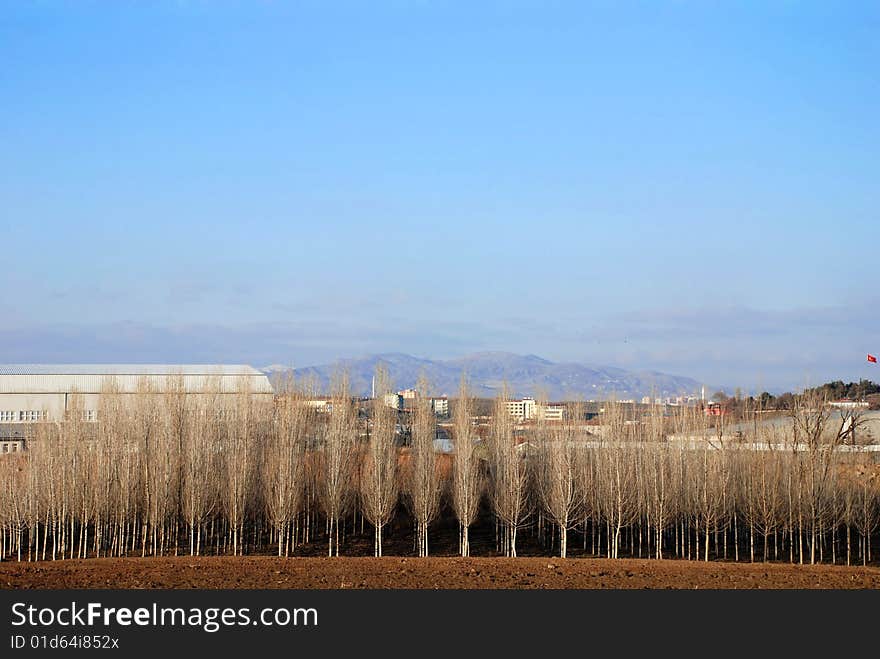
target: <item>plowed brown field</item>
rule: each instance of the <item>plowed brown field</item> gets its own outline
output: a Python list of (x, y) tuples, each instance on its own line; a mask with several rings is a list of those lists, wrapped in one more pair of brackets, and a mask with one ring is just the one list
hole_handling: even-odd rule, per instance
[(606, 559), (578, 558), (564, 560), (547, 558), (459, 558), (345, 557), (335, 558), (299, 557), (286, 559), (258, 556), (242, 557), (86, 559), (51, 562), (0, 562), (0, 588), (48, 589), (67, 588), (260, 588), (339, 589), (346, 588), (451, 589), (534, 588), (557, 589), (588, 588), (880, 588), (880, 567), (813, 566), (711, 562), (707, 563), (673, 560)]

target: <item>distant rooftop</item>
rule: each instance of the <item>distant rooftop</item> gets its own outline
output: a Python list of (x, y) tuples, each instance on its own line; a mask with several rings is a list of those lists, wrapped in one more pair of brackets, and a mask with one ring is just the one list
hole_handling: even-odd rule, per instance
[(210, 390), (216, 387), (220, 393), (236, 393), (241, 386), (247, 385), (253, 393), (272, 393), (271, 383), (264, 373), (248, 365), (203, 364), (199, 365), (183, 364), (0, 364), (0, 394), (27, 394), (70, 392), (87, 393), (100, 393), (110, 385), (124, 392), (135, 392), (139, 390), (142, 381), (147, 380), (155, 391), (163, 391), (167, 384), (180, 379), (187, 390), (195, 391)]
[(196, 375), (207, 376), (230, 375), (263, 375), (262, 372), (248, 365), (206, 364), (197, 365), (189, 364), (0, 364), (0, 375), (165, 375)]

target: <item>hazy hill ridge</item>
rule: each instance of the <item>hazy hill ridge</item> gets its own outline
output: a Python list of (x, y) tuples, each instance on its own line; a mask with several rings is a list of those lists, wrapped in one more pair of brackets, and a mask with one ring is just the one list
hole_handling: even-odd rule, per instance
[[(699, 392), (700, 383), (691, 378), (650, 371), (631, 371), (618, 368), (570, 363), (556, 363), (534, 355), (520, 355), (503, 352), (483, 352), (452, 360), (431, 360), (400, 353), (377, 354), (355, 359), (343, 359), (333, 363), (293, 369), (296, 378), (315, 378), (323, 390), (328, 391), (333, 374), (343, 371), (348, 373), (354, 393), (368, 395), (376, 365), (382, 362), (388, 370), (396, 389), (413, 387), (422, 372), (428, 377), (435, 395), (456, 395), (462, 373), (466, 373), (474, 395), (489, 397), (496, 395), (505, 382), (513, 396), (538, 396), (542, 393), (552, 400), (577, 399), (599, 399), (614, 395), (618, 398), (640, 398), (647, 395), (668, 396)], [(266, 373), (275, 374), (285, 371), (284, 367), (275, 365), (263, 369)]]

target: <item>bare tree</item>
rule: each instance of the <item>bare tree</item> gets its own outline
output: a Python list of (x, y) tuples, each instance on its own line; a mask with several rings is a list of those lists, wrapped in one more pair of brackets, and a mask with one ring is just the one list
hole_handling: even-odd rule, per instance
[(292, 388), (288, 388), (276, 399), (271, 435), (265, 451), (263, 483), (268, 514), (276, 535), (278, 556), (288, 556), (295, 538), (291, 538), (291, 526), (299, 512), (304, 491), (305, 451), (308, 430), (311, 424), (312, 410)]
[(335, 385), (331, 409), (321, 439), (318, 457), (319, 466), (318, 475), (318, 497), (328, 521), (328, 556), (339, 555), (339, 526), (350, 505), (353, 492), (351, 480), (354, 466), (355, 444), (357, 433), (357, 413), (351, 398), (347, 375), (340, 375)]
[(453, 508), (459, 523), (459, 552), (462, 557), (470, 556), (469, 530), (477, 516), (484, 486), (484, 480), (479, 458), (476, 453), (476, 439), (472, 421), (473, 411), (473, 401), (469, 393), (467, 382), (463, 375), (461, 381), (453, 419), (453, 428), (455, 444), (455, 451), (453, 467), (452, 498)]
[[(420, 555), (428, 554), (428, 528), (439, 513), (447, 457), (435, 453), (436, 424), (424, 384), (412, 415), (411, 446), (399, 452), (395, 439), (395, 412), (380, 398), (373, 400), (366, 428), (344, 381), (337, 383), (327, 412), (304, 392), (280, 389), (271, 407), (245, 388), (232, 392), (211, 384), (194, 397), (176, 376), (162, 385), (123, 392), (111, 378), (104, 386), (95, 413), (85, 411), (85, 398), (71, 394), (66, 419), (34, 425), (24, 454), (0, 454), (0, 559), (36, 560), (177, 553), (242, 553), (251, 548), (288, 555), (326, 523), (329, 554), (338, 554), (351, 513), (374, 526), (374, 554), (383, 554), (383, 536), (402, 489), (416, 530), (414, 539)], [(585, 551), (591, 536), (593, 554), (708, 557), (727, 558), (731, 536), (737, 561), (742, 549), (757, 560), (838, 561), (845, 541), (846, 562), (870, 563), (880, 517), (880, 487), (873, 452), (865, 451), (860, 412), (831, 410), (815, 393), (796, 398), (788, 415), (771, 423), (720, 424), (699, 408), (640, 407), (610, 402), (604, 405), (599, 426), (581, 424), (579, 410), (570, 407), (563, 422), (514, 423), (501, 396), (481, 442), (473, 415), (476, 405), (463, 384), (453, 417), (454, 459), (451, 466), (450, 503), (460, 528), (459, 553), (470, 555), (470, 530), (478, 515), (484, 480), (493, 511), (499, 551), (515, 557), (518, 533), (533, 533), (542, 540), (546, 522), (552, 522), (562, 556), (570, 552), (570, 529), (583, 523)], [(380, 394), (390, 388), (380, 372)], [(537, 501), (537, 524), (530, 517)]]
[(257, 439), (255, 430), (256, 412), (248, 391), (242, 390), (236, 396), (233, 404), (230, 409), (224, 410), (230, 417), (230, 422), (225, 424), (221, 447), (224, 470), (225, 485), (222, 489), (224, 510), (229, 532), (229, 539), (233, 555), (242, 554), (244, 549), (244, 526), (250, 500), (252, 485), (252, 469), (256, 457), (255, 446)]
[(823, 395), (816, 391), (795, 396), (790, 414), (793, 430), (793, 449), (802, 452), (803, 459), (798, 460), (803, 510), (807, 517), (809, 540), (810, 564), (816, 563), (820, 533), (831, 512), (829, 492), (836, 474), (833, 469), (837, 449), (858, 425), (858, 419), (849, 414), (842, 415), (837, 425), (833, 424), (833, 413)]
[(617, 558), (619, 554), (622, 530), (630, 525), (639, 516), (639, 495), (636, 478), (637, 471), (636, 466), (637, 451), (629, 434), (623, 409), (619, 403), (611, 401), (605, 405), (607, 429), (600, 443), (600, 449), (597, 454), (597, 484), (599, 510), (606, 523), (608, 531), (607, 551), (610, 558)]
[(428, 527), (439, 511), (441, 489), (439, 476), (437, 472), (436, 450), (434, 444), (436, 436), (436, 421), (427, 392), (428, 388), (427, 381), (422, 377), (416, 387), (419, 392), (414, 412), (412, 428), (412, 443), (409, 462), (408, 490), (410, 506), (416, 526), (417, 550), (419, 557), (429, 556)]
[(754, 541), (756, 532), (762, 534), (763, 560), (768, 561), (769, 536), (774, 533), (782, 519), (784, 500), (782, 491), (784, 471), (784, 456), (775, 448), (774, 433), (768, 431), (765, 435), (765, 445), (751, 455), (742, 470), (744, 503), (743, 512), (745, 520), (749, 525), (749, 546), (751, 562), (755, 560), (755, 545)]
[(496, 399), (489, 439), (489, 465), (491, 484), (491, 496), (494, 512), (503, 528), (502, 546), (505, 556), (516, 557), (516, 542), (518, 529), (525, 523), (531, 512), (531, 501), (529, 495), (529, 471), (528, 456), (530, 448), (527, 444), (518, 444), (514, 432), (513, 420), (508, 412), (506, 403), (507, 395), (506, 390)]
[(377, 367), (375, 377), (375, 396), (372, 403), (368, 445), (362, 459), (359, 479), (361, 508), (363, 514), (374, 528), (374, 556), (382, 556), (383, 529), (392, 519), (398, 501), (398, 453), (396, 441), (397, 410), (386, 404), (385, 395), (392, 390), (387, 372), (383, 367)]
[(198, 556), (201, 552), (203, 526), (208, 518), (217, 508), (219, 496), (218, 470), (217, 457), (220, 445), (218, 441), (221, 420), (218, 408), (219, 402), (216, 394), (208, 394), (202, 399), (196, 402), (188, 424), (183, 445), (183, 462), (181, 496), (182, 513), (189, 532), (189, 555)]
[[(855, 469), (848, 486), (852, 493), (853, 505), (852, 523), (859, 534), (859, 549), (862, 565), (867, 565), (872, 559), (872, 550), (871, 539), (880, 524), (880, 478), (877, 471), (873, 471), (865, 465), (859, 465)], [(850, 547), (848, 538), (847, 562), (849, 565)]]
[(541, 416), (536, 432), (538, 440), (537, 453), (537, 481), (540, 499), (544, 509), (558, 529), (560, 557), (566, 559), (568, 531), (578, 523), (579, 507), (583, 500), (578, 488), (582, 481), (578, 477), (579, 461), (582, 451), (578, 428), (579, 420), (583, 418), (582, 406), (575, 404), (568, 408), (566, 418), (559, 424), (552, 426)]
[(667, 530), (675, 521), (679, 503), (681, 486), (680, 471), (677, 467), (676, 459), (681, 460), (681, 449), (673, 449), (663, 442), (657, 442), (645, 447), (645, 454), (642, 462), (645, 470), (644, 479), (647, 489), (647, 517), (653, 530), (654, 538), (654, 554), (657, 559), (663, 559), (664, 536)]

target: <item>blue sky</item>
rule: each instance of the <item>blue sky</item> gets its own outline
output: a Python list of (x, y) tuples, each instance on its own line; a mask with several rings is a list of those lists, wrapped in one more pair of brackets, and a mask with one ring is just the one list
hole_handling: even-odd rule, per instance
[(441, 359), (489, 349), (538, 354), (549, 359), (662, 370), (743, 388), (789, 388), (836, 378), (880, 377), (864, 360), (866, 351), (880, 352), (876, 250), (880, 247), (880, 6), (872, 3), (750, 2), (200, 2), (8, 2), (0, 5), (0, 207), (6, 303), (0, 316), (0, 361), (239, 361), (303, 365), (374, 352), (397, 351)]

